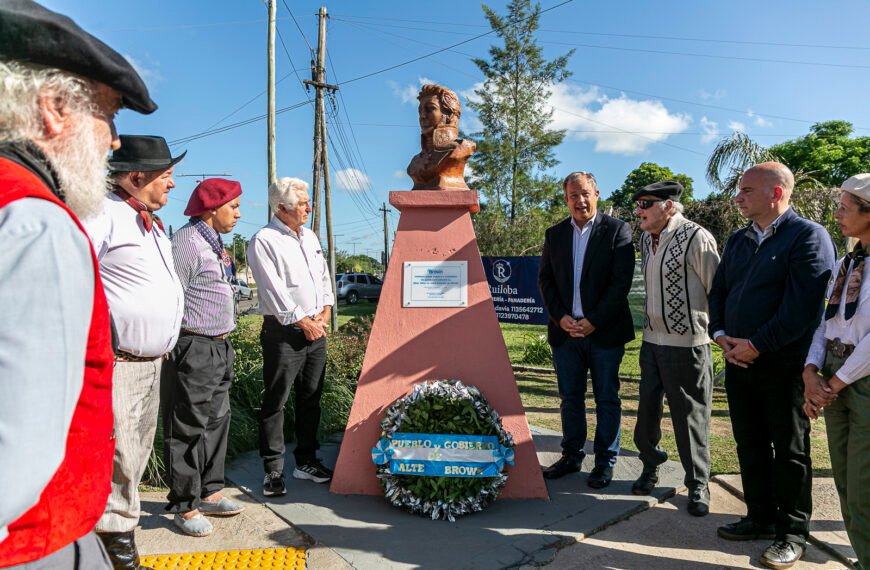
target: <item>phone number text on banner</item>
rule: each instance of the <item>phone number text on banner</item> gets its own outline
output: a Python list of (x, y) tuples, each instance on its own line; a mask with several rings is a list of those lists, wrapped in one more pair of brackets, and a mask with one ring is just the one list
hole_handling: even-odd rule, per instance
[(498, 436), (483, 436), (448, 434), (395, 433), (389, 438), (382, 438), (372, 450), (372, 459), (375, 464), (382, 465), (388, 463), (390, 472), (396, 475), (463, 477), (496, 477), (503, 469), (505, 464), (513, 465), (513, 450), (499, 445)]

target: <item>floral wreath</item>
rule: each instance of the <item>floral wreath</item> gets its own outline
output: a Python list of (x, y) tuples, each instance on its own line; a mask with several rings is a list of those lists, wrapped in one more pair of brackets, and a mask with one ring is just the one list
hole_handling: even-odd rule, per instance
[[(387, 409), (381, 425), (382, 431), (381, 438), (372, 450), (372, 460), (377, 466), (377, 476), (387, 499), (395, 506), (435, 520), (439, 519), (453, 521), (458, 516), (481, 511), (495, 499), (507, 481), (508, 475), (503, 471), (505, 464), (512, 465), (514, 461), (514, 444), (512, 435), (504, 429), (499, 414), (493, 410), (476, 387), (464, 385), (460, 380), (436, 380), (417, 384), (410, 395), (398, 399)], [(498, 448), (493, 455), (497, 458), (494, 476), (472, 477), (420, 476), (399, 474), (390, 472), (391, 438), (400, 432), (412, 432), (422, 434), (442, 434), (474, 436), (493, 436), (498, 439)]]

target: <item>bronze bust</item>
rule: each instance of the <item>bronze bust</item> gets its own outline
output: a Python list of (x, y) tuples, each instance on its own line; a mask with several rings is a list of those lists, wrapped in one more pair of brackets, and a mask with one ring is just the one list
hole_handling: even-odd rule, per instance
[(414, 182), (413, 190), (470, 190), (464, 179), (464, 170), (467, 160), (475, 150), (477, 144), (472, 141), (458, 138), (458, 123), (461, 112), (460, 102), (455, 92), (442, 86), (429, 84), (423, 86), (418, 96), (419, 104), (418, 111), (421, 130), (421, 152), (413, 157), (407, 169), (408, 174)]

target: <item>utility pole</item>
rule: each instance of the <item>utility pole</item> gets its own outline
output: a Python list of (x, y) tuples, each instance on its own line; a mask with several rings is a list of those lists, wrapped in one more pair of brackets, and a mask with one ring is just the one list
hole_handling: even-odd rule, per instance
[(385, 275), (388, 266), (389, 254), (388, 222), (387, 215), (391, 210), (387, 209), (384, 201), (382, 208), (378, 210), (383, 213), (384, 237), (384, 271)]
[[(268, 182), (270, 186), (276, 179), (275, 122), (275, 45), (276, 7), (275, 0), (267, 0), (268, 6), (268, 29), (267, 52), (267, 158)], [(267, 222), (272, 218), (271, 207), (267, 205)]]
[[(320, 194), (321, 180), (323, 181), (325, 206), (330, 273), (332, 277), (333, 292), (335, 295), (335, 270), (334, 237), (333, 233), (328, 159), (326, 117), (323, 89), (335, 92), (339, 87), (325, 83), (326, 31), (327, 7), (321, 7), (318, 14), (319, 21), (318, 46), (315, 62), (312, 62), (312, 80), (304, 80), (305, 84), (315, 88), (314, 156), (313, 161), (312, 216), (311, 227), (319, 239), (321, 222)], [(331, 314), (331, 330), (337, 330), (337, 303)]]

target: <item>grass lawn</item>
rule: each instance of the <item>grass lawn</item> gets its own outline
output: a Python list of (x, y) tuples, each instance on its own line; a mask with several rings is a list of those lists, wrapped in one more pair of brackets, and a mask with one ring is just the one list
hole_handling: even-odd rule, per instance
[[(517, 372), (516, 376), (522, 400), (530, 423), (551, 429), (560, 430), (559, 399), (554, 373), (535, 373)], [(725, 393), (721, 390), (714, 390), (711, 426), (711, 470), (715, 474), (740, 472), (733, 438)], [(636, 339), (626, 345), (626, 351), (620, 369), (621, 377), (635, 379), (623, 382), (620, 390), (623, 404), (622, 445), (625, 449), (636, 451), (633, 441), (633, 431), (637, 413), (639, 368), (638, 357), (642, 336), (640, 330), (636, 330)], [(541, 340), (546, 334), (546, 326), (525, 325), (501, 323), (500, 325), (512, 364), (529, 364), (522, 360), (527, 347)], [(831, 472), (824, 421), (820, 419), (812, 424), (811, 443), (814, 472), (817, 476), (830, 476)], [(338, 321), (340, 327), (355, 316), (374, 314), (378, 303), (361, 301), (355, 305), (341, 304), (338, 309)], [(663, 435), (662, 446), (673, 460), (679, 461), (670, 418), (670, 413), (666, 405), (662, 429)], [(635, 286), (629, 300), (637, 323), (637, 314), (643, 310), (643, 298), (638, 296)], [(591, 387), (587, 399), (587, 407), (592, 413), (587, 416), (590, 436), (594, 433), (595, 418)], [(721, 360), (721, 350), (714, 344), (714, 360)]]
[[(529, 423), (558, 431), (561, 427), (559, 412), (559, 400), (555, 374), (546, 374), (517, 372), (516, 377)], [(731, 427), (725, 392), (721, 390), (714, 390), (710, 433), (711, 451), (711, 470), (713, 474), (738, 473), (739, 467)], [(622, 428), (622, 447), (637, 452), (633, 442), (633, 431), (636, 421), (639, 383), (635, 381), (623, 381), (620, 391), (623, 409)], [(811, 443), (814, 472), (817, 476), (832, 476), (826, 438), (824, 420), (820, 419), (812, 424)], [(661, 444), (672, 460), (679, 461), (669, 411), (666, 405), (664, 419), (662, 423), (663, 438)], [(593, 437), (596, 420), (590, 387), (587, 399), (589, 438)]]

